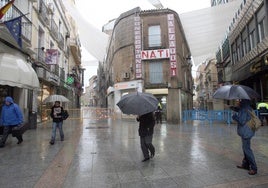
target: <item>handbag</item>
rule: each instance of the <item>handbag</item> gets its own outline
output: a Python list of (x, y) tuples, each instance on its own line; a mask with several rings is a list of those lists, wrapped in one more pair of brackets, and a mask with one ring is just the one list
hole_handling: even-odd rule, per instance
[(261, 128), (261, 122), (260, 120), (253, 111), (249, 110), (248, 109), (249, 115), (250, 113), (251, 118), (247, 123), (250, 128), (254, 131), (258, 130), (259, 128), (260, 126)]
[(4, 126), (0, 125), (0, 135), (3, 135)]
[(20, 125), (13, 127), (11, 132), (13, 137), (16, 137), (21, 135), (25, 132), (27, 127), (26, 124), (20, 124)]
[(67, 110), (63, 110), (62, 115), (62, 119), (65, 120), (69, 117), (69, 114)]

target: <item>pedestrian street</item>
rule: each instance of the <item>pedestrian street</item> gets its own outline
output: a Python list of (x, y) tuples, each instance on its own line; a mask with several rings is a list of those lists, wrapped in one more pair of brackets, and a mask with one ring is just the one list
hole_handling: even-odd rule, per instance
[(70, 119), (64, 121), (65, 140), (61, 142), (58, 131), (54, 146), (49, 144), (51, 132), (51, 122), (38, 123), (37, 130), (27, 130), (24, 135), (24, 142), (18, 146), (15, 139), (9, 136), (5, 148), (1, 148), (0, 155), (1, 164), (0, 169), (1, 175), (0, 188), (27, 188), (31, 187), (38, 188), (74, 188), (149, 188), (153, 187), (164, 188), (215, 187), (219, 188), (226, 187), (268, 187), (268, 126), (261, 127), (252, 140), (252, 147), (258, 167), (258, 174), (253, 176), (248, 175), (247, 171), (236, 168), (236, 165), (240, 164), (243, 157), (240, 138), (236, 133), (236, 128), (235, 124), (228, 125), (220, 122), (190, 121), (177, 125), (162, 123), (155, 126), (153, 142), (157, 152), (152, 160), (141, 162), (143, 158), (140, 146), (140, 140), (138, 134), (138, 123), (133, 119), (128, 120), (108, 119), (93, 120), (89, 119)]

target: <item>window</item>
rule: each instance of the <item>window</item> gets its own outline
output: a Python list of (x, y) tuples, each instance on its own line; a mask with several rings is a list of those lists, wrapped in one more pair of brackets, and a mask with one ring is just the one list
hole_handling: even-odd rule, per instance
[(232, 61), (234, 65), (237, 61), (237, 57), (236, 46), (234, 43), (231, 48), (232, 50)]
[(248, 50), (252, 50), (256, 45), (256, 30), (255, 21), (256, 20), (252, 19), (249, 24), (249, 47), (250, 49)]
[(237, 59), (238, 61), (241, 60), (242, 56), (241, 51), (241, 39), (239, 36), (236, 41), (237, 47)]
[(259, 40), (260, 43), (264, 38), (265, 36), (264, 24), (264, 20), (265, 19), (261, 20), (262, 21), (258, 23), (258, 32), (260, 42)]
[(247, 29), (245, 28), (242, 33), (242, 55), (245, 56), (248, 52), (248, 40)]
[(153, 84), (158, 84), (163, 82), (163, 73), (162, 62), (152, 62), (150, 63), (149, 64), (149, 75), (150, 83)]
[(265, 12), (265, 8), (263, 4), (262, 7), (258, 10), (257, 15), (258, 33), (258, 42), (261, 42), (264, 38), (266, 34), (265, 27), (266, 29), (265, 22), (265, 17), (266, 13)]
[(256, 43), (255, 34), (255, 29), (251, 31), (249, 35), (250, 41), (250, 50), (251, 50), (255, 47)]
[(161, 46), (161, 32), (160, 25), (154, 25), (156, 26), (151, 26), (147, 29), (149, 29), (148, 32), (149, 47), (156, 47)]

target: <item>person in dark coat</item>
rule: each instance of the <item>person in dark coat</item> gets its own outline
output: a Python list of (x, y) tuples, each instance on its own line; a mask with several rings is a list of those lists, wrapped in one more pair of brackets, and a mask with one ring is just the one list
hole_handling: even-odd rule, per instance
[[(153, 158), (155, 154), (155, 149), (152, 143), (153, 135), (154, 131), (155, 121), (154, 113), (152, 112), (145, 114), (137, 117), (137, 121), (139, 121), (139, 128), (138, 130), (140, 138), (141, 149), (143, 153), (144, 157), (145, 158), (141, 161), (143, 162), (147, 161), (151, 158), (149, 157)], [(149, 154), (150, 151), (150, 156)]]
[(55, 101), (54, 105), (51, 109), (51, 111), (50, 115), (53, 120), (52, 127), (52, 133), (50, 143), (52, 146), (55, 142), (56, 134), (57, 127), (59, 129), (60, 137), (62, 142), (64, 139), (64, 135), (62, 125), (63, 125), (63, 121), (62, 114), (64, 110), (63, 107), (60, 106), (60, 101)]
[[(13, 128), (22, 124), (23, 122), (23, 115), (21, 110), (19, 106), (13, 101), (12, 97), (9, 96), (5, 98), (5, 103), (2, 108), (1, 117), (1, 124), (4, 126), (3, 135), (0, 141), (0, 147), (5, 147), (5, 143), (7, 139), (9, 134), (11, 133)], [(22, 135), (20, 133), (19, 135), (15, 135), (18, 140), (17, 144), (21, 144), (23, 141)]]
[(157, 125), (158, 123), (162, 124), (162, 109), (160, 105), (160, 102), (156, 111), (155, 110), (156, 121)]
[(242, 161), (242, 164), (237, 166), (237, 168), (239, 168), (249, 170), (248, 173), (249, 175), (253, 175), (257, 174), (257, 166), (256, 164), (254, 155), (250, 145), (251, 145), (251, 139), (254, 135), (255, 133), (247, 124), (247, 123), (251, 118), (250, 114), (249, 114), (248, 110), (253, 110), (250, 106), (250, 100), (242, 99), (240, 102), (238, 112), (231, 117), (237, 122), (237, 134), (241, 137), (242, 143), (242, 150), (243, 148), (244, 157)]

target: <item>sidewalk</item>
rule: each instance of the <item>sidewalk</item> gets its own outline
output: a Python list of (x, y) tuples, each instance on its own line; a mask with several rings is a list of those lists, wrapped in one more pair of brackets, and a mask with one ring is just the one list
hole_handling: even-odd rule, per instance
[(138, 123), (134, 121), (106, 120), (92, 121), (85, 119), (83, 120), (67, 120), (64, 124), (65, 141), (61, 142), (58, 134), (54, 145), (49, 144), (51, 132), (51, 123), (39, 124), (36, 130), (28, 130), (24, 135), (24, 142), (20, 145), (16, 144), (17, 140), (10, 135), (4, 148), (0, 148), (0, 171), (1, 175), (0, 188), (62, 188), (133, 188), (149, 188), (153, 187), (162, 188), (215, 187), (221, 188), (226, 187), (253, 187), (260, 188), (268, 187), (268, 126), (261, 127), (252, 140), (252, 146), (258, 167), (258, 174), (250, 177), (245, 170), (237, 169), (236, 165), (241, 163), (242, 157), (241, 140), (236, 134), (236, 125), (229, 126), (225, 124), (215, 122), (211, 124), (204, 122), (189, 122), (178, 125), (156, 124), (153, 142), (156, 149), (156, 156), (148, 162), (140, 162), (143, 158), (140, 147), (138, 132)]

